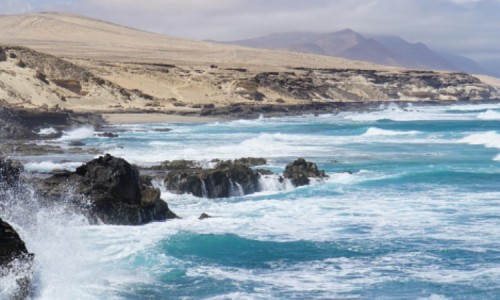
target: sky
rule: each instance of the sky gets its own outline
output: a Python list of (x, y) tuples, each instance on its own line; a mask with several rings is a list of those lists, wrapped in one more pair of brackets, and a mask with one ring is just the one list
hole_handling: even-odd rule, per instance
[(149, 31), (193, 39), (230, 40), (244, 39), (277, 32), (302, 31), (328, 32), (349, 28), (362, 33), (399, 35), (412, 42), (424, 42), (436, 50), (449, 51), (482, 61), (489, 60), (500, 60), (500, 0), (0, 0), (0, 14), (17, 14), (44, 11), (64, 11), (76, 13)]

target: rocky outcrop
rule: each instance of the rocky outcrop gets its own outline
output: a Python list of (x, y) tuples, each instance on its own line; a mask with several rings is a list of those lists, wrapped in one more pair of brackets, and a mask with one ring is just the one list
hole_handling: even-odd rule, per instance
[(192, 169), (176, 170), (169, 173), (165, 180), (167, 189), (175, 193), (190, 193), (197, 197), (218, 198), (225, 198), (233, 196), (239, 196), (254, 193), (259, 190), (259, 182), (260, 174), (256, 171), (252, 170), (248, 165), (227, 161), (218, 163), (213, 169)]
[(34, 255), (29, 252), (18, 234), (9, 224), (5, 222), (0, 218), (0, 268), (5, 268), (10, 264), (16, 259), (26, 259), (29, 261), (33, 260)]
[(14, 111), (6, 107), (5, 108), (1, 102), (0, 104), (0, 139), (4, 140), (7, 139), (13, 139), (17, 140), (22, 139), (32, 139), (38, 137), (28, 127), (22, 124), (17, 115)]
[(0, 49), (0, 62), (6, 61), (7, 59), (7, 57), (5, 49), (1, 48)]
[(235, 165), (236, 164), (240, 164), (245, 165), (250, 167), (266, 165), (267, 164), (267, 160), (263, 158), (249, 157), (245, 157), (247, 158), (242, 158), (234, 160)]
[(167, 203), (160, 199), (160, 190), (151, 186), (149, 182), (142, 181), (138, 170), (122, 159), (107, 155), (93, 160), (77, 169), (76, 172), (58, 174), (39, 182), (38, 186), (40, 198), (64, 201), (68, 201), (77, 207), (93, 221), (101, 221), (108, 224), (127, 225), (136, 225), (143, 224), (153, 221), (161, 221), (178, 217), (168, 208)]
[(13, 187), (19, 182), (20, 176), (24, 169), (21, 163), (0, 157), (0, 188)]
[(302, 100), (331, 101), (371, 101), (375, 99), (389, 101), (476, 101), (498, 99), (499, 96), (495, 89), (471, 75), (461, 73), (407, 70), (393, 71), (360, 70), (348, 69), (316, 69), (298, 68), (290, 72), (271, 72), (256, 74), (255, 79), (261, 89), (268, 89), (286, 97)]
[(7, 276), (13, 276), (16, 278), (17, 288), (13, 295), (7, 295), (13, 299), (27, 299), (31, 289), (32, 263), (34, 258), (34, 255), (28, 251), (24, 243), (21, 239), (16, 231), (7, 223), (0, 218), (0, 277)]
[(297, 187), (306, 185), (310, 184), (310, 178), (323, 178), (327, 177), (324, 171), (318, 169), (316, 163), (310, 162), (302, 158), (300, 158), (295, 161), (287, 165), (283, 174), (284, 178), (290, 179), (293, 185)]

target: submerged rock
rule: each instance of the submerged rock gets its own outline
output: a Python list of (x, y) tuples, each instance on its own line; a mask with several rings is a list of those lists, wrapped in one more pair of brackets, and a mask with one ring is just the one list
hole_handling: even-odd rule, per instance
[(32, 264), (34, 255), (28, 251), (24, 243), (21, 239), (16, 231), (7, 223), (0, 218), (0, 277), (9, 276), (14, 276), (17, 284), (17, 289), (12, 296), (11, 294), (12, 299), (26, 299), (31, 291)]
[(45, 199), (68, 200), (81, 209), (92, 219), (99, 220), (107, 224), (128, 225), (136, 225), (143, 224), (153, 221), (161, 221), (178, 217), (168, 208), (167, 203), (160, 199), (160, 191), (141, 179), (138, 170), (123, 159), (107, 155), (93, 160), (77, 169), (76, 172), (59, 174), (41, 181), (39, 187), (39, 194)]
[(300, 158), (295, 161), (287, 165), (285, 170), (283, 174), (284, 178), (290, 179), (293, 185), (297, 187), (307, 185), (310, 183), (310, 178), (323, 178), (327, 177), (324, 172), (326, 171), (318, 170), (316, 163), (310, 162), (302, 158)]
[(167, 189), (175, 193), (190, 193), (197, 197), (218, 198), (225, 198), (233, 196), (239, 196), (254, 193), (259, 190), (259, 180), (260, 176), (259, 172), (252, 170), (249, 166), (229, 161), (217, 163), (216, 168), (210, 169), (188, 169), (172, 171), (167, 176), (165, 180)]

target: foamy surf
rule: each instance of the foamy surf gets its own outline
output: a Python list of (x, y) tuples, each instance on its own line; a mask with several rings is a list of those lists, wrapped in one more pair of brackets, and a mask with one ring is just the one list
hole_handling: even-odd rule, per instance
[(477, 133), (469, 135), (460, 140), (459, 143), (462, 143), (472, 145), (481, 145), (487, 148), (495, 148), (500, 149), (500, 134), (494, 131), (488, 131), (490, 132)]
[(422, 132), (417, 131), (406, 131), (386, 130), (374, 127), (371, 127), (362, 135), (367, 137), (376, 136), (391, 136), (410, 135), (416, 135)]
[(500, 112), (492, 110), (488, 110), (485, 112), (481, 113), (477, 115), (477, 119), (482, 120), (500, 120)]
[[(367, 298), (454, 299), (466, 294), (475, 299), (496, 299), (500, 234), (495, 213), (499, 203), (500, 164), (491, 162), (491, 148), (500, 150), (500, 125), (477, 117), (480, 111), (495, 110), (494, 106), (486, 105), (482, 108), (467, 105), (460, 107), (383, 107), (378, 111), (356, 114), (359, 120), (349, 119), (348, 114), (280, 118), (214, 123), (207, 125), (148, 125), (120, 126), (120, 139), (101, 139), (91, 133), (66, 135), (81, 138), (91, 147), (107, 150), (141, 165), (176, 159), (198, 160), (209, 166), (213, 158), (232, 159), (248, 156), (264, 157), (269, 161), (265, 167), (280, 175), (288, 163), (301, 156), (315, 162), (331, 177), (297, 189), (276, 175), (267, 175), (260, 178), (260, 192), (242, 197), (235, 186), (233, 198), (210, 199), (169, 192), (161, 176), (153, 182), (172, 210), (183, 219), (137, 227), (90, 226), (77, 215), (68, 215), (63, 206), (58, 205), (27, 220), (25, 210), (37, 208), (36, 201), (25, 208), (12, 210), (19, 214), (6, 216), (19, 230), (29, 249), (37, 254), (37, 266), (35, 299), (135, 299), (139, 298), (208, 299), (260, 298), (285, 299)], [(33, 168), (61, 167), (56, 159), (45, 159)], [(173, 131), (158, 133), (153, 128), (172, 127)], [(202, 212), (214, 217), (202, 221), (198, 219)], [(387, 121), (390, 114), (395, 120)]]
[(93, 127), (89, 126), (83, 126), (85, 127), (80, 127), (72, 130), (66, 131), (65, 130), (62, 137), (57, 140), (61, 141), (65, 141), (80, 140), (94, 137), (94, 135), (95, 131)]

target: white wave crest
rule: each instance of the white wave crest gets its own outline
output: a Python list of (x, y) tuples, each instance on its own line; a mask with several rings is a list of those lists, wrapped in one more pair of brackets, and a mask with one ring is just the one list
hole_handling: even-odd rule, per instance
[(39, 130), (38, 134), (43, 136), (45, 135), (49, 135), (56, 134), (58, 131), (52, 127), (48, 127), (50, 128), (43, 128)]
[(393, 176), (376, 172), (367, 170), (360, 170), (359, 172), (353, 173), (348, 172), (328, 174), (329, 176), (327, 182), (332, 183), (346, 185), (352, 185), (357, 184), (361, 182), (376, 180), (380, 180), (392, 177)]
[(463, 139), (459, 140), (459, 143), (473, 145), (482, 145), (486, 147), (487, 148), (493, 148), (500, 149), (500, 134), (499, 134), (494, 131), (490, 131), (488, 132), (478, 133), (472, 134), (463, 138)]
[(492, 110), (488, 110), (485, 112), (481, 113), (477, 115), (477, 119), (482, 120), (500, 120), (500, 112), (499, 112)]
[(66, 170), (73, 171), (77, 168), (83, 164), (79, 162), (73, 162), (57, 163), (50, 161), (43, 161), (41, 162), (31, 162), (24, 165), (25, 169), (28, 171), (32, 171), (49, 172), (57, 169), (62, 170)]
[(83, 126), (85, 127), (80, 127), (73, 130), (68, 131), (64, 131), (64, 132), (63, 136), (58, 140), (63, 141), (79, 140), (93, 137), (95, 132), (94, 128), (90, 126)]
[(408, 135), (416, 135), (422, 132), (417, 131), (400, 131), (388, 130), (380, 129), (375, 127), (371, 127), (362, 135), (365, 136), (389, 136)]

